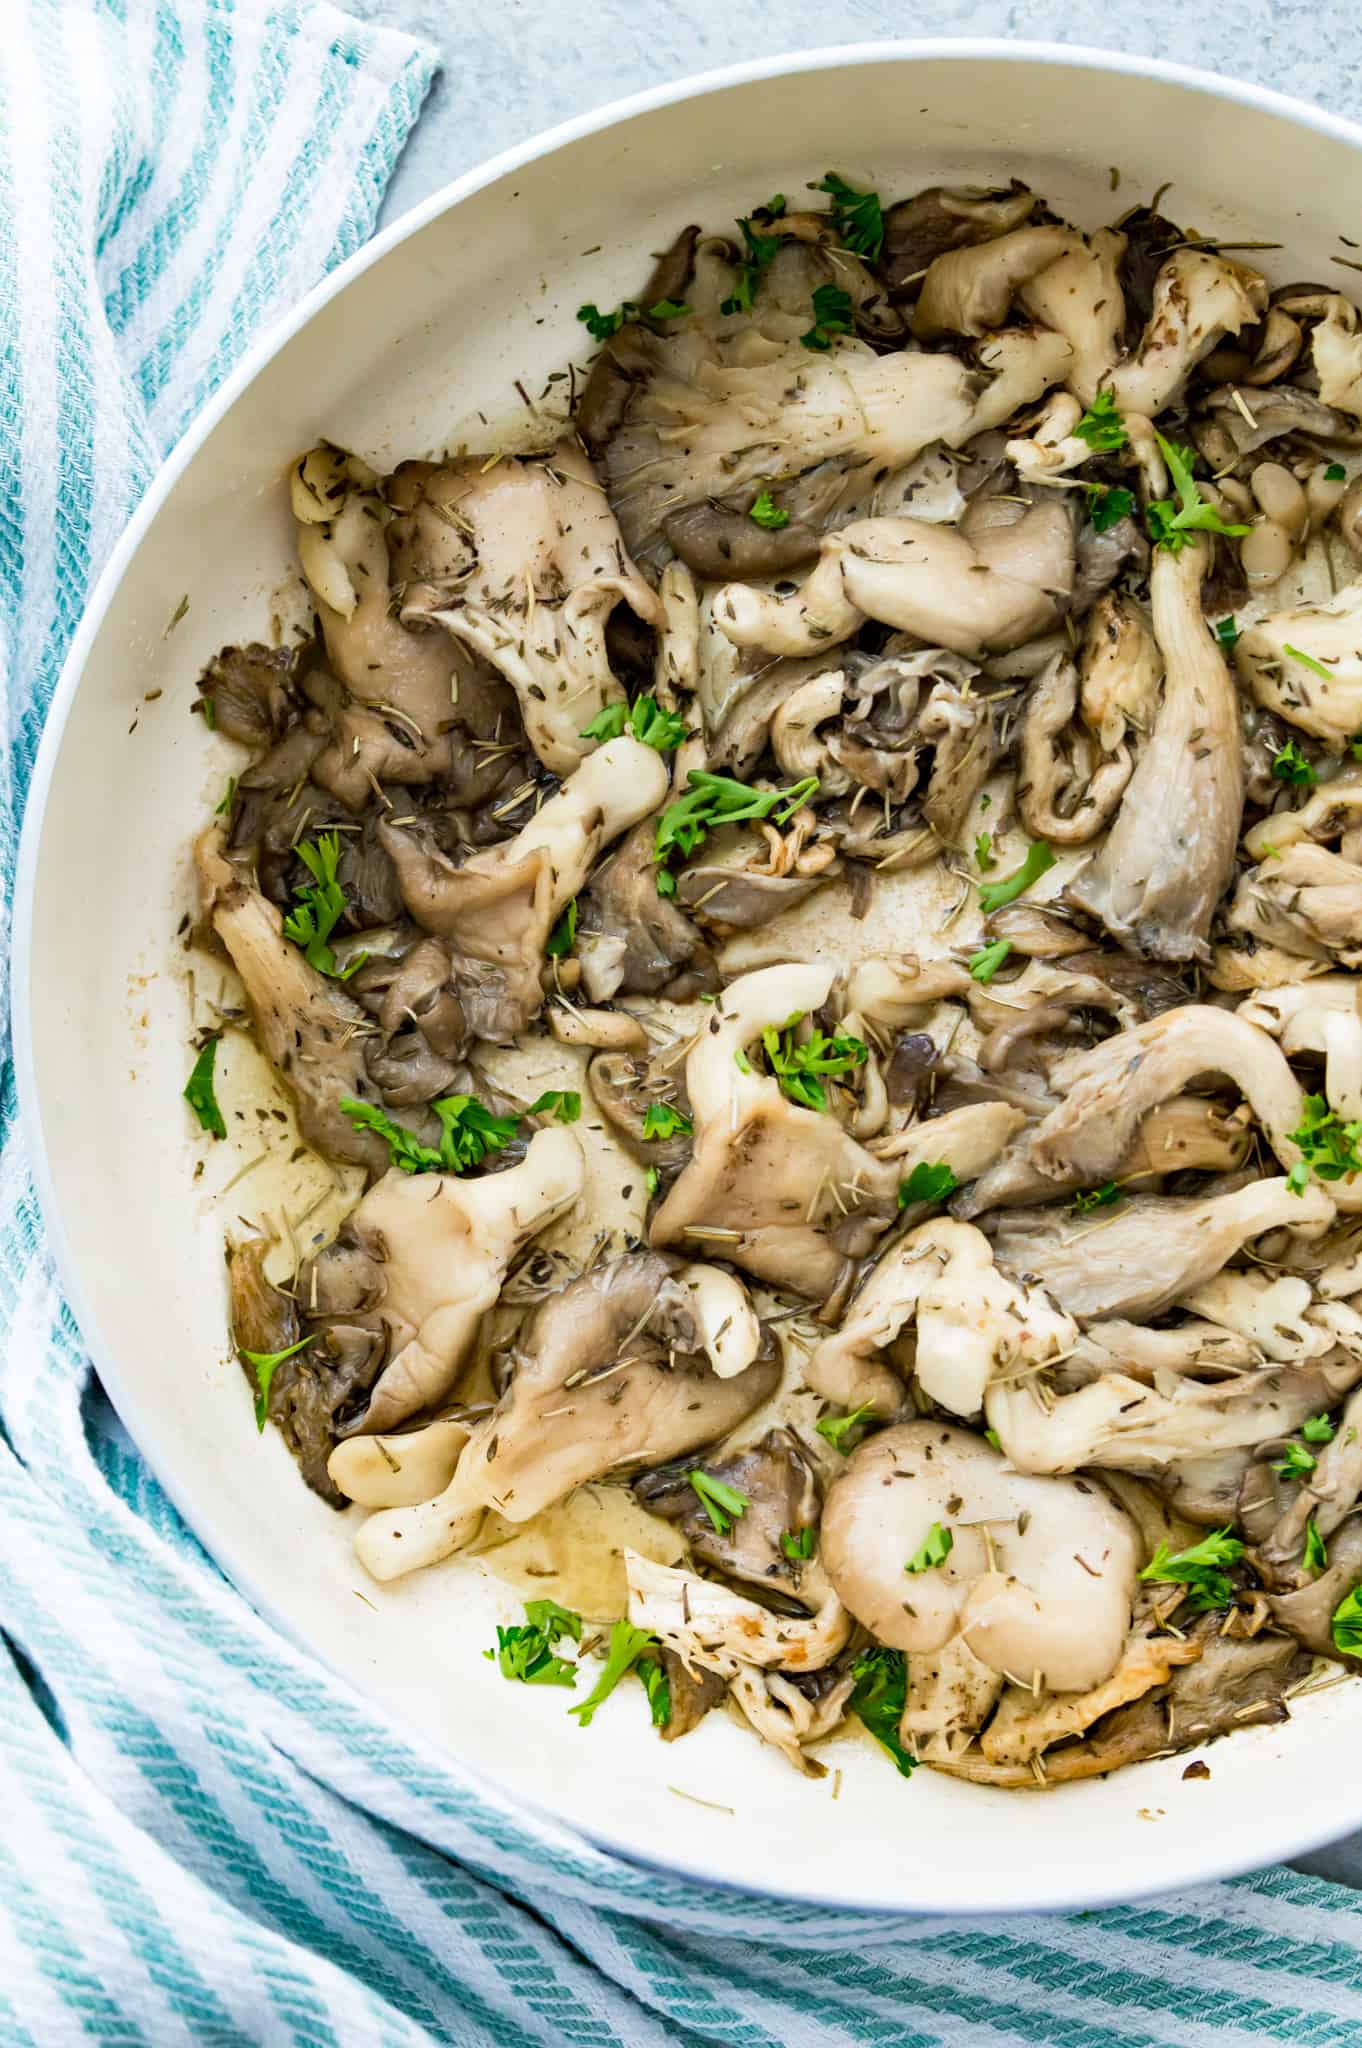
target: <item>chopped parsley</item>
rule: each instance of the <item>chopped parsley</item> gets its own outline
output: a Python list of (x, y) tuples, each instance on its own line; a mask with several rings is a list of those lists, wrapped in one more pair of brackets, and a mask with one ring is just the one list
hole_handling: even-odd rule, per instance
[(666, 1727), (671, 1717), (671, 1701), (670, 1686), (663, 1663), (655, 1657), (641, 1656), (635, 1666), (635, 1671), (643, 1686), (647, 1697), (652, 1725), (658, 1728)]
[(884, 237), (883, 209), (879, 196), (875, 191), (859, 191), (833, 171), (828, 171), (822, 180), (811, 185), (810, 189), (828, 194), (833, 199), (832, 218), (838, 235), (847, 248), (873, 262), (880, 256)]
[(635, 739), (661, 753), (675, 751), (686, 735), (686, 722), (678, 713), (659, 707), (653, 695), (640, 695), (631, 705), (618, 701), (605, 706), (579, 736), (601, 742), (617, 739), (627, 731)]
[(281, 1363), (300, 1352), (315, 1341), (315, 1336), (309, 1336), (275, 1353), (261, 1354), (239, 1347), (239, 1355), (253, 1367), (258, 1389), (255, 1401), (255, 1417), (259, 1431), (263, 1432), (266, 1425), (270, 1389), (275, 1372)]
[(768, 488), (763, 487), (749, 508), (748, 517), (759, 526), (767, 530), (780, 530), (789, 524), (790, 516), (788, 511), (775, 505)]
[(723, 315), (751, 313), (760, 283), (780, 249), (783, 238), (782, 234), (769, 235), (753, 224), (759, 221), (767, 227), (785, 213), (785, 197), (777, 194), (766, 205), (755, 210), (753, 216), (739, 219), (738, 226), (743, 238), (744, 250), (732, 294), (722, 301), (720, 309)]
[(1247, 525), (1226, 523), (1217, 508), (1202, 495), (1192, 475), (1197, 453), (1192, 449), (1172, 442), (1156, 431), (1156, 440), (1167, 464), (1178, 501), (1176, 505), (1169, 499), (1152, 501), (1145, 509), (1146, 530), (1154, 544), (1176, 553), (1197, 533), (1202, 531), (1240, 537), (1250, 530)]
[(1113, 388), (1098, 391), (1091, 407), (1084, 413), (1073, 429), (1073, 433), (1095, 452), (1114, 452), (1126, 447), (1129, 438), (1123, 415), (1117, 407)]
[(699, 1499), (715, 1531), (720, 1535), (728, 1534), (734, 1520), (740, 1518), (750, 1504), (749, 1497), (736, 1488), (700, 1469), (694, 1469), (687, 1474), (688, 1482)]
[(981, 871), (986, 871), (996, 865), (996, 857), (993, 851), (993, 837), (991, 831), (983, 830), (976, 835), (975, 844), (975, 854), (976, 864)]
[(901, 1209), (920, 1201), (936, 1202), (946, 1199), (960, 1184), (951, 1166), (944, 1162), (933, 1163), (919, 1162), (899, 1185), (897, 1206)]
[(390, 1145), (392, 1165), (409, 1174), (421, 1172), (463, 1172), (481, 1163), (489, 1152), (503, 1148), (519, 1134), (519, 1117), (496, 1117), (469, 1095), (455, 1095), (435, 1101), (430, 1106), (442, 1128), (438, 1149), (424, 1144), (414, 1133), (391, 1119), (380, 1107), (352, 1098), (342, 1098), (339, 1107), (357, 1129), (372, 1129)]
[(1022, 866), (1011, 876), (1001, 881), (980, 885), (979, 906), (983, 915), (988, 916), (1014, 900), (1028, 889), (1055, 864), (1055, 856), (1046, 841), (1031, 842)]
[(1081, 1191), (1075, 1195), (1072, 1206), (1076, 1214), (1087, 1214), (1099, 1208), (1112, 1205), (1121, 1199), (1119, 1187), (1113, 1180), (1092, 1190)]
[(1300, 1434), (1308, 1443), (1329, 1443), (1335, 1435), (1335, 1428), (1328, 1414), (1322, 1414), (1307, 1418), (1301, 1427)]
[(844, 1456), (848, 1456), (850, 1452), (845, 1440), (848, 1433), (872, 1415), (873, 1411), (869, 1405), (863, 1405), (841, 1416), (825, 1416), (815, 1423), (816, 1432)]
[(787, 1530), (781, 1536), (781, 1547), (783, 1554), (793, 1562), (807, 1561), (814, 1556), (817, 1543), (817, 1529), (812, 1525), (807, 1525), (796, 1532)]
[(1326, 1543), (1317, 1526), (1315, 1518), (1312, 1514), (1307, 1523), (1305, 1532), (1304, 1563), (1306, 1568), (1317, 1573), (1322, 1572), (1328, 1568), (1328, 1556)]
[(1288, 643), (1283, 643), (1283, 653), (1288, 657), (1326, 681), (1333, 679), (1331, 670), (1317, 659)]
[(675, 1135), (690, 1135), (693, 1131), (693, 1122), (690, 1116), (670, 1103), (654, 1102), (649, 1104), (644, 1116), (641, 1135), (643, 1140), (649, 1142), (666, 1140)]
[(1324, 471), (1324, 480), (1332, 482), (1345, 481), (1347, 472), (1343, 464), (1334, 462), (1328, 465)]
[(1214, 628), (1215, 637), (1225, 650), (1232, 650), (1241, 636), (1233, 616), (1227, 616), (1219, 621)]
[(1002, 1444), (998, 1433), (993, 1428), (987, 1428), (984, 1432), (985, 1439), (996, 1452), (1002, 1453)]
[(826, 1035), (816, 1027), (803, 1042), (794, 1038), (799, 1016), (790, 1019), (782, 1031), (770, 1025), (763, 1030), (762, 1041), (770, 1070), (787, 1098), (810, 1109), (823, 1112), (828, 1106), (823, 1079), (843, 1076), (866, 1063), (869, 1048), (864, 1041), (853, 1035)]
[(938, 1567), (945, 1563), (953, 1548), (953, 1533), (938, 1522), (933, 1522), (922, 1544), (904, 1566), (905, 1573), (915, 1574)]
[(1123, 487), (1110, 487), (1098, 484), (1087, 484), (1085, 488), (1090, 522), (1096, 532), (1106, 532), (1131, 515), (1134, 509), (1134, 497), (1130, 490)]
[[(611, 338), (628, 322), (638, 317), (643, 309), (636, 302), (626, 301), (612, 312), (602, 313), (594, 303), (585, 303), (578, 308), (576, 316), (587, 328), (588, 332), (595, 341), (603, 342)], [(663, 298), (647, 309), (647, 318), (662, 321), (678, 318), (690, 313), (693, 309), (686, 303)]]
[(1357, 1149), (1362, 1137), (1362, 1121), (1342, 1122), (1321, 1094), (1305, 1094), (1302, 1120), (1297, 1129), (1288, 1134), (1288, 1140), (1301, 1148), (1304, 1168), (1312, 1169), (1323, 1181), (1336, 1181), (1351, 1173), (1362, 1171), (1362, 1156)]
[(1225, 1528), (1211, 1532), (1198, 1543), (1176, 1554), (1169, 1553), (1166, 1543), (1161, 1541), (1151, 1561), (1140, 1573), (1140, 1580), (1183, 1585), (1189, 1588), (1185, 1597), (1193, 1612), (1204, 1612), (1229, 1603), (1234, 1590), (1224, 1568), (1238, 1562), (1244, 1551), (1244, 1544)]
[(579, 1725), (584, 1728), (589, 1725), (598, 1707), (614, 1690), (620, 1681), (637, 1662), (642, 1651), (655, 1645), (657, 1638), (648, 1631), (637, 1628), (625, 1619), (613, 1622), (608, 1653), (600, 1675), (588, 1697), (567, 1711), (578, 1718)]
[(578, 904), (575, 896), (567, 905), (554, 925), (545, 946), (546, 954), (552, 958), (562, 958), (570, 952), (575, 942), (578, 920)]
[(554, 1646), (564, 1635), (580, 1642), (582, 1631), (581, 1617), (549, 1599), (526, 1603), (526, 1624), (497, 1628), (497, 1647), (483, 1652), (487, 1659), (496, 1661), (504, 1679), (524, 1683), (575, 1686), (577, 1665), (554, 1654)]
[(1311, 787), (1318, 782), (1317, 771), (1294, 740), (1288, 742), (1274, 757), (1272, 763), (1272, 774), (1276, 779), (1293, 787)]
[(579, 1120), (581, 1112), (581, 1098), (579, 1092), (562, 1090), (546, 1090), (528, 1107), (528, 1115), (551, 1114), (559, 1123), (570, 1124)]
[(900, 1774), (908, 1778), (916, 1767), (916, 1760), (904, 1747), (900, 1739), (899, 1728), (906, 1703), (907, 1685), (906, 1659), (903, 1652), (876, 1645), (861, 1652), (852, 1665), (853, 1689), (848, 1702), (849, 1711), (857, 1716), (869, 1732), (891, 1756)]
[(1336, 1648), (1344, 1654), (1357, 1656), (1362, 1653), (1362, 1586), (1356, 1586), (1346, 1595), (1334, 1612), (1332, 1619), (1332, 1636)]
[(336, 879), (341, 847), (338, 832), (323, 833), (313, 842), (300, 842), (295, 850), (314, 880), (295, 891), (296, 905), (284, 921), (284, 934), (302, 949), (310, 966), (328, 977), (348, 980), (368, 958), (366, 953), (357, 954), (343, 970), (338, 969), (335, 954), (328, 942), (347, 907), (345, 893)]
[(968, 967), (969, 975), (978, 983), (988, 985), (1013, 948), (1012, 942), (1004, 937), (993, 942), (971, 957)]
[(216, 1099), (214, 1084), (214, 1062), (222, 1033), (216, 1033), (205, 1042), (197, 1057), (182, 1096), (192, 1109), (201, 1128), (216, 1138), (223, 1139), (226, 1135), (225, 1122)]
[(688, 858), (703, 841), (711, 829), (724, 825), (752, 822), (774, 816), (777, 825), (786, 824), (818, 791), (817, 777), (808, 777), (784, 789), (760, 790), (727, 776), (692, 769), (687, 776), (687, 790), (663, 811), (656, 827), (654, 858), (658, 864), (657, 893), (670, 897), (676, 893), (675, 877), (665, 865), (673, 850)]
[(851, 294), (834, 284), (822, 284), (815, 289), (812, 296), (813, 324), (799, 339), (805, 348), (819, 352), (827, 352), (835, 335), (851, 333), (853, 329)]
[(1317, 1460), (1303, 1445), (1292, 1441), (1287, 1444), (1284, 1457), (1273, 1465), (1273, 1470), (1281, 1476), (1289, 1478), (1305, 1478), (1316, 1469)]
[(235, 802), (237, 786), (237, 778), (233, 776), (228, 776), (223, 797), (214, 810), (214, 816), (230, 815)]
[(645, 1188), (649, 1197), (656, 1196), (660, 1183), (660, 1175), (656, 1166), (648, 1166), (645, 1175)]

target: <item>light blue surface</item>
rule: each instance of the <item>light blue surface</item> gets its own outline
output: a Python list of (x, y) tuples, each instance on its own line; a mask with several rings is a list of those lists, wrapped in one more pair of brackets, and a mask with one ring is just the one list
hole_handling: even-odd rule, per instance
[[(433, 2043), (786, 2048), (882, 2043), (899, 2048), (1249, 2048), (1249, 2043), (1351, 2048), (1362, 2038), (1362, 1901), (1283, 1870), (1118, 1911), (970, 1925), (860, 1919), (707, 1890), (624, 1865), (481, 1791), (266, 1628), (215, 1571), (108, 1416), (54, 1281), (33, 1199), (6, 1062), (0, 1114), (0, 2044), (37, 2048), (99, 2043), (424, 2048)], [(89, 585), (164, 451), (258, 327), (363, 238), (428, 77), (427, 61), (400, 37), (357, 35), (320, 0), (9, 0), (0, 50), (0, 672), (10, 745), (0, 758), (0, 876), (9, 908), (15, 839), (44, 710)]]

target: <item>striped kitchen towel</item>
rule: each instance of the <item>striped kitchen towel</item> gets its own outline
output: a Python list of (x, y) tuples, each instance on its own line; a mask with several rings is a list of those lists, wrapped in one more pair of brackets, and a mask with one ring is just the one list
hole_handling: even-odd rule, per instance
[[(177, 1517), (105, 1407), (55, 1280), (29, 1180), (7, 1063), (0, 1106), (0, 1418), (0, 2043), (55, 2048), (81, 2043), (379, 2045), (545, 2043), (821, 2048), (843, 2043), (1089, 2048), (1355, 2047), (1362, 2039), (1362, 1900), (1285, 1869), (1123, 1911), (989, 1923), (873, 1921), (707, 1890), (621, 1863), (481, 1790), (269, 1630), (222, 1579)], [(0, 864), (8, 909), (16, 835), (44, 712), (91, 579), (161, 458), (258, 328), (362, 241), (431, 78), (430, 56), (401, 36), (365, 31), (319, 0), (5, 0), (0, 38), (0, 664), (9, 744), (0, 754)]]

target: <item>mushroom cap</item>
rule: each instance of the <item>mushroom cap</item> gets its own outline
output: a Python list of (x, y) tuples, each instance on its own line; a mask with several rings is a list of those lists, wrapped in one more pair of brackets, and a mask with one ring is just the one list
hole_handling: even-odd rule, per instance
[[(959, 1635), (987, 1666), (1030, 1683), (1037, 1672), (1050, 1691), (1079, 1691), (1102, 1683), (1117, 1666), (1128, 1630), (1141, 1551), (1137, 1528), (1106, 1491), (1090, 1481), (1038, 1479), (1015, 1472), (982, 1438), (940, 1423), (921, 1421), (890, 1427), (863, 1442), (829, 1490), (823, 1514), (821, 1554), (832, 1585), (848, 1610), (883, 1643), (912, 1655), (935, 1652)], [(953, 1546), (943, 1565), (909, 1574), (905, 1568), (935, 1523), (951, 1530)]]

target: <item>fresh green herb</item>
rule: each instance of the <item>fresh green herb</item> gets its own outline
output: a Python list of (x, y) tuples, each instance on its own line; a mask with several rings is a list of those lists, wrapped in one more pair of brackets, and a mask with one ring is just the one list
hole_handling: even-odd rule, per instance
[(276, 1369), (282, 1362), (306, 1348), (315, 1341), (315, 1336), (308, 1336), (292, 1345), (274, 1353), (262, 1354), (239, 1348), (239, 1355), (253, 1367), (257, 1382), (258, 1390), (255, 1400), (255, 1417), (259, 1431), (263, 1432), (266, 1425), (270, 1389)]
[(812, 296), (813, 325), (800, 337), (801, 344), (812, 351), (827, 352), (834, 336), (853, 332), (852, 299), (847, 291), (833, 284), (822, 284), (815, 289)]
[(905, 1572), (915, 1574), (942, 1566), (953, 1549), (953, 1533), (938, 1522), (933, 1522), (922, 1544), (905, 1565)]
[(1186, 1598), (1193, 1612), (1203, 1612), (1226, 1604), (1232, 1597), (1233, 1588), (1224, 1568), (1237, 1562), (1243, 1556), (1244, 1544), (1225, 1528), (1211, 1532), (1198, 1543), (1176, 1554), (1170, 1554), (1165, 1542), (1160, 1542), (1153, 1558), (1140, 1574), (1141, 1580), (1184, 1585), (1189, 1589)]
[(944, 1162), (933, 1163), (919, 1162), (900, 1184), (898, 1191), (898, 1207), (902, 1209), (920, 1201), (936, 1202), (945, 1200), (960, 1184), (951, 1166)]
[(1301, 1427), (1300, 1433), (1308, 1443), (1327, 1443), (1332, 1440), (1335, 1434), (1334, 1425), (1327, 1414), (1322, 1414), (1307, 1418)]
[(786, 824), (799, 808), (818, 792), (817, 777), (809, 777), (785, 789), (759, 790), (730, 777), (693, 769), (688, 775), (686, 792), (663, 811), (656, 827), (654, 857), (659, 866), (657, 886), (660, 895), (674, 895), (676, 884), (665, 864), (673, 849), (688, 858), (714, 827), (756, 821), (775, 815), (776, 824)]
[(990, 793), (985, 791), (980, 800), (980, 807), (981, 811), (987, 811), (992, 806), (992, 798)]
[(1171, 552), (1177, 552), (1198, 532), (1203, 531), (1239, 537), (1250, 530), (1246, 524), (1227, 524), (1215, 506), (1202, 496), (1193, 476), (1196, 454), (1194, 450), (1172, 442), (1156, 432), (1157, 442), (1167, 464), (1178, 499), (1178, 505), (1167, 499), (1150, 502), (1145, 511), (1146, 527), (1151, 541)]
[(336, 878), (341, 849), (339, 832), (323, 833), (314, 842), (300, 842), (295, 851), (313, 877), (313, 882), (295, 890), (296, 906), (284, 921), (284, 934), (303, 950), (308, 963), (327, 977), (348, 980), (368, 958), (366, 953), (358, 954), (340, 971), (328, 940), (347, 908), (345, 895)]
[(848, 1702), (849, 1711), (857, 1716), (870, 1733), (891, 1756), (900, 1774), (909, 1777), (916, 1767), (916, 1759), (904, 1748), (898, 1733), (906, 1702), (907, 1684), (906, 1658), (902, 1652), (877, 1645), (863, 1651), (852, 1664), (853, 1689)]
[(658, 1728), (666, 1727), (671, 1717), (671, 1698), (669, 1681), (662, 1663), (654, 1657), (640, 1657), (635, 1667), (636, 1674), (642, 1683), (648, 1700), (652, 1725)]
[(577, 1091), (546, 1090), (529, 1107), (527, 1115), (550, 1114), (560, 1123), (571, 1124), (579, 1120), (581, 1112), (581, 1097)]
[(645, 1186), (647, 1194), (651, 1197), (656, 1195), (660, 1182), (659, 1170), (654, 1166), (648, 1166), (645, 1175)]
[(1001, 1453), (1002, 1449), (1001, 1439), (995, 1429), (987, 1428), (984, 1433), (985, 1439), (995, 1451)]
[(763, 487), (749, 508), (748, 517), (762, 528), (773, 531), (782, 529), (789, 524), (790, 516), (788, 511), (775, 505), (769, 489)]
[(845, 1440), (850, 1431), (859, 1425), (874, 1412), (869, 1405), (864, 1405), (839, 1417), (825, 1416), (815, 1423), (816, 1432), (844, 1456), (851, 1454)]
[(677, 1134), (690, 1135), (693, 1131), (693, 1122), (690, 1116), (670, 1103), (654, 1102), (649, 1104), (644, 1116), (641, 1135), (644, 1141), (664, 1141)]
[(1129, 438), (1123, 415), (1117, 407), (1113, 388), (1098, 391), (1091, 407), (1085, 412), (1073, 429), (1074, 435), (1085, 442), (1094, 452), (1115, 452), (1126, 446)]
[(392, 1165), (407, 1173), (442, 1171), (460, 1173), (480, 1163), (489, 1152), (503, 1148), (519, 1134), (519, 1117), (495, 1117), (471, 1096), (453, 1095), (430, 1104), (442, 1128), (438, 1149), (425, 1145), (414, 1133), (392, 1120), (377, 1106), (352, 1098), (342, 1098), (339, 1107), (357, 1129), (371, 1129), (386, 1140), (392, 1153)]
[(1335, 1610), (1332, 1619), (1332, 1636), (1336, 1648), (1345, 1655), (1362, 1655), (1362, 1584), (1350, 1590)]
[(1362, 760), (1362, 734), (1349, 741), (1349, 751), (1355, 759)]
[(603, 743), (619, 737), (627, 730), (633, 738), (661, 753), (673, 751), (681, 744), (686, 732), (685, 720), (676, 713), (659, 706), (652, 695), (641, 695), (631, 706), (619, 700), (605, 706), (579, 736)]
[(215, 807), (214, 816), (225, 816), (231, 813), (235, 801), (237, 786), (237, 778), (233, 776), (228, 776), (224, 794), (219, 804)]
[(1028, 889), (1056, 863), (1054, 853), (1045, 841), (1031, 842), (1023, 865), (1012, 876), (1000, 881), (981, 885), (979, 892), (979, 906), (982, 914), (987, 917), (1014, 900)]
[(1316, 1469), (1317, 1459), (1299, 1443), (1292, 1441), (1287, 1444), (1284, 1457), (1273, 1465), (1273, 1470), (1281, 1476), (1288, 1478), (1305, 1478)]
[(1112, 1205), (1121, 1199), (1119, 1188), (1113, 1180), (1092, 1190), (1081, 1191), (1075, 1195), (1072, 1206), (1074, 1211), (1079, 1214), (1087, 1214), (1099, 1208)]
[(753, 216), (739, 219), (738, 224), (744, 243), (744, 256), (738, 272), (733, 293), (722, 301), (720, 311), (725, 315), (750, 313), (753, 309), (756, 294), (763, 278), (781, 247), (783, 234), (767, 235), (753, 225), (757, 219), (768, 225), (780, 218), (785, 212), (785, 197), (776, 194), (766, 205), (755, 210)]
[(987, 871), (996, 864), (996, 857), (993, 850), (993, 837), (990, 831), (980, 831), (975, 838), (975, 862), (981, 871)]
[(567, 905), (556, 922), (547, 940), (545, 950), (550, 958), (562, 958), (570, 952), (575, 942), (578, 920), (578, 904), (575, 896)]
[(1283, 653), (1321, 678), (1328, 681), (1333, 679), (1331, 670), (1317, 659), (1288, 643), (1283, 643)]
[(703, 1506), (714, 1529), (720, 1535), (727, 1534), (734, 1520), (740, 1517), (750, 1504), (749, 1497), (737, 1489), (698, 1468), (687, 1473), (688, 1481)]
[(740, 1072), (749, 1076), (753, 1071), (751, 1063), (744, 1049), (740, 1047), (735, 1051), (734, 1058), (735, 1064)]
[(1097, 533), (1106, 532), (1131, 515), (1134, 509), (1134, 497), (1130, 490), (1123, 487), (1109, 487), (1098, 484), (1089, 484), (1085, 486), (1090, 523)]
[(817, 1529), (812, 1525), (808, 1525), (795, 1532), (786, 1530), (781, 1536), (781, 1548), (785, 1556), (793, 1562), (807, 1561), (814, 1556), (817, 1543)]
[(1275, 778), (1293, 787), (1310, 787), (1317, 783), (1318, 777), (1315, 768), (1303, 753), (1296, 742), (1292, 739), (1273, 758), (1272, 773)]
[[(602, 313), (594, 303), (586, 303), (578, 308), (576, 316), (586, 327), (592, 338), (598, 342), (603, 342), (611, 338), (628, 322), (638, 317), (642, 309), (636, 302), (626, 301), (612, 312)], [(663, 298), (647, 309), (647, 317), (660, 322), (688, 315), (692, 310), (689, 304)]]
[(206, 728), (211, 731), (216, 729), (217, 718), (215, 701), (211, 695), (202, 697), (199, 702)]
[(655, 1645), (656, 1637), (624, 1620), (616, 1620), (612, 1626), (609, 1649), (601, 1674), (588, 1697), (567, 1711), (578, 1718), (580, 1726), (584, 1728), (589, 1725), (598, 1707), (613, 1691), (620, 1681), (636, 1663), (642, 1651)]
[(1287, 1136), (1290, 1142), (1300, 1146), (1306, 1165), (1324, 1181), (1336, 1181), (1351, 1173), (1362, 1171), (1362, 1156), (1357, 1148), (1362, 1138), (1362, 1121), (1342, 1122), (1322, 1095), (1306, 1094), (1303, 1100), (1303, 1116), (1299, 1127)]
[(541, 1618), (522, 1625), (497, 1626), (497, 1646), (484, 1652), (486, 1659), (496, 1661), (503, 1677), (510, 1681), (575, 1687), (577, 1664), (553, 1654), (553, 1646), (564, 1634), (580, 1641), (581, 1619), (548, 1601), (526, 1604), (527, 1617), (541, 1609)]
[(1324, 472), (1324, 480), (1332, 482), (1345, 481), (1347, 473), (1345, 466), (1336, 462), (1328, 465)]
[(993, 942), (976, 953), (969, 961), (969, 974), (976, 982), (986, 985), (991, 982), (998, 970), (1005, 961), (1013, 948), (1011, 941), (1004, 938)]
[(1328, 1556), (1326, 1543), (1317, 1526), (1315, 1518), (1312, 1514), (1307, 1523), (1305, 1534), (1304, 1561), (1306, 1568), (1317, 1573), (1322, 1572), (1328, 1568)]
[(1297, 1196), (1303, 1196), (1310, 1177), (1310, 1168), (1304, 1161), (1300, 1161), (1292, 1166), (1286, 1177), (1287, 1191)]
[(550, 1647), (564, 1634), (576, 1641), (581, 1641), (583, 1624), (581, 1616), (548, 1598), (526, 1602), (525, 1609), (527, 1621), (543, 1632)]
[(220, 1140), (226, 1137), (225, 1122), (215, 1096), (214, 1081), (214, 1064), (221, 1033), (208, 1038), (198, 1055), (182, 1095), (194, 1112), (201, 1128)]
[(823, 179), (811, 185), (809, 189), (826, 193), (833, 199), (832, 215), (834, 227), (846, 247), (872, 262), (878, 258), (883, 245), (884, 229), (882, 206), (878, 194), (873, 191), (861, 191), (851, 186), (834, 171), (828, 171)]
[(818, 1112), (827, 1109), (827, 1098), (822, 1079), (840, 1077), (865, 1064), (869, 1049), (864, 1041), (852, 1035), (827, 1036), (816, 1027), (803, 1042), (794, 1036), (800, 1018), (794, 1017), (780, 1030), (768, 1025), (763, 1032), (762, 1041), (770, 1070), (788, 1099)]
[(1215, 637), (1224, 649), (1232, 650), (1241, 636), (1233, 616), (1227, 616), (1219, 621), (1215, 627)]

